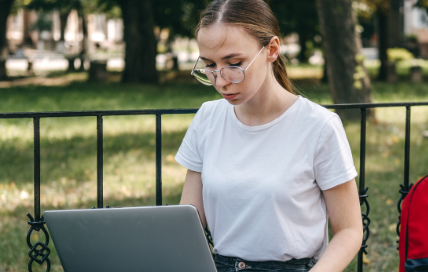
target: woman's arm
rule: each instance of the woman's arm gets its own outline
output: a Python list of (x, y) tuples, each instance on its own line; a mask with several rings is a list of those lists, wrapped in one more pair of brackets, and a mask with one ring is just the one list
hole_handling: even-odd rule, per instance
[(201, 221), (204, 228), (206, 227), (206, 219), (204, 211), (202, 191), (203, 186), (201, 177), (201, 173), (190, 170), (188, 170), (186, 176), (181, 199), (179, 204), (191, 204), (195, 206), (198, 210)]
[(331, 225), (334, 235), (328, 246), (315, 266), (311, 270), (311, 272), (335, 272), (343, 271), (349, 264), (358, 252), (362, 244), (363, 232), (359, 199), (355, 178), (349, 181), (324, 191), (323, 192), (330, 220)]

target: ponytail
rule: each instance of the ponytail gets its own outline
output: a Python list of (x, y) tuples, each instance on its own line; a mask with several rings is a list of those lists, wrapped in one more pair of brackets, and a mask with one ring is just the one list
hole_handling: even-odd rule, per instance
[(273, 62), (273, 72), (275, 77), (279, 84), (289, 92), (293, 94), (295, 94), (294, 90), (293, 89), (293, 85), (288, 77), (286, 70), (286, 66), (285, 65), (286, 61), (285, 57), (281, 54), (279, 54), (277, 59)]

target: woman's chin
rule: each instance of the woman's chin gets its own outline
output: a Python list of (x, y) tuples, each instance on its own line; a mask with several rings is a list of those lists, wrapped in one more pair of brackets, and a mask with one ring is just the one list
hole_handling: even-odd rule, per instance
[(243, 103), (244, 102), (240, 99), (236, 98), (235, 99), (231, 99), (231, 100), (226, 99), (229, 103), (236, 106), (237, 105), (239, 105)]

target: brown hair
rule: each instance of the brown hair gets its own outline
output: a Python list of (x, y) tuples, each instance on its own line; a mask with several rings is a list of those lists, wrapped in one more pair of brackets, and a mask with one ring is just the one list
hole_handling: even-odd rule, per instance
[[(261, 0), (213, 0), (206, 9), (201, 12), (200, 19), (195, 31), (195, 37), (197, 38), (199, 30), (204, 27), (207, 27), (215, 23), (221, 23), (230, 24), (243, 27), (247, 32), (258, 40), (261, 46), (268, 44), (273, 36), (280, 36), (279, 27), (278, 22), (268, 4)], [(294, 95), (293, 86), (287, 75), (285, 64), (287, 59), (280, 53), (278, 57), (273, 63), (273, 70), (275, 78), (280, 84), (284, 88)]]

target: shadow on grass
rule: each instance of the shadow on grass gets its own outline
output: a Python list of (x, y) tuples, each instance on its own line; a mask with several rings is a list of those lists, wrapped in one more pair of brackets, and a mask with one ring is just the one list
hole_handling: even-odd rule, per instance
[(70, 111), (93, 110), (117, 110), (140, 109), (169, 108), (199, 108), (203, 101), (207, 101), (222, 98), (213, 88), (195, 84), (170, 84), (154, 85), (120, 84), (113, 83), (107, 84), (83, 83), (73, 83), (65, 86), (19, 86), (0, 89), (1, 97), (0, 104), (1, 112), (20, 112), (43, 111)]
[[(95, 135), (86, 137), (78, 136), (69, 138), (53, 139), (41, 138), (41, 179), (46, 181), (53, 180), (58, 180), (64, 177), (78, 181), (85, 181), (92, 178), (93, 173), (96, 169), (97, 140)], [(2, 170), (0, 173), (0, 183), (9, 183), (13, 181), (18, 186), (33, 182), (33, 169), (34, 165), (33, 146), (33, 142), (27, 142), (24, 144), (16, 145), (15, 140), (5, 140), (0, 143), (0, 163)], [(150, 132), (138, 132), (134, 133), (122, 133), (115, 135), (104, 135), (104, 164), (111, 164), (111, 158), (118, 154), (127, 154), (132, 157), (133, 162), (139, 161), (146, 162), (155, 160), (155, 134)], [(184, 136), (186, 130), (174, 132), (162, 132), (162, 153), (164, 158), (169, 154), (175, 154)]]

